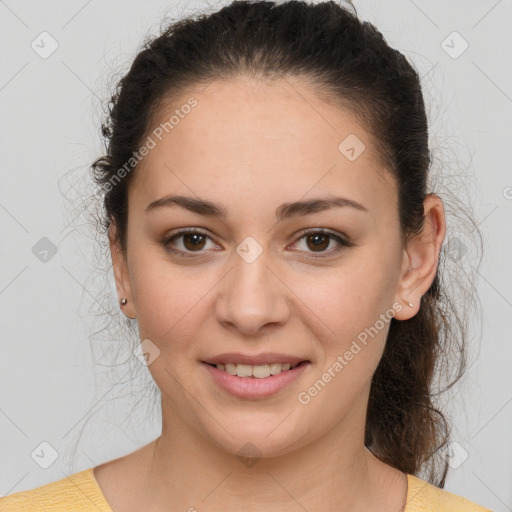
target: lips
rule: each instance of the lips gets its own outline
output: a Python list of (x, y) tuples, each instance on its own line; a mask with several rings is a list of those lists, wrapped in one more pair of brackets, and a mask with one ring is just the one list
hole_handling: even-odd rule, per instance
[(303, 363), (298, 364), (295, 368), (279, 372), (278, 374), (266, 376), (259, 376), (262, 378), (250, 377), (242, 377), (230, 374), (225, 371), (218, 369), (215, 365), (202, 362), (201, 366), (207, 371), (213, 381), (220, 388), (229, 394), (236, 397), (244, 399), (261, 399), (268, 398), (291, 386), (300, 379), (302, 375), (309, 372), (311, 365), (309, 361), (303, 360)]
[(293, 366), (294, 365), (306, 361), (310, 361), (306, 358), (282, 353), (264, 353), (252, 355), (237, 353), (225, 353), (214, 356), (205, 358), (202, 362), (212, 365), (221, 364), (239, 364), (255, 366), (260, 365), (276, 363), (284, 364), (289, 363)]

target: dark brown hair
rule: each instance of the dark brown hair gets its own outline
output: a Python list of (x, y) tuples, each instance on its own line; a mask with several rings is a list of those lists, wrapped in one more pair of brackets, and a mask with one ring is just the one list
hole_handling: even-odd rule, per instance
[[(214, 13), (191, 16), (172, 23), (157, 37), (148, 40), (133, 62), (129, 71), (119, 82), (109, 106), (109, 117), (102, 128), (107, 143), (105, 155), (93, 163), (93, 180), (104, 189), (104, 228), (115, 222), (120, 246), (126, 250), (127, 191), (137, 166), (112, 187), (112, 177), (130, 160), (152, 128), (160, 108), (189, 88), (221, 79), (227, 80), (246, 75), (268, 81), (295, 77), (314, 84), (319, 96), (351, 112), (372, 135), (386, 169), (397, 182), (399, 217), (404, 240), (417, 234), (423, 226), (423, 201), (428, 192), (427, 179), (431, 164), (426, 113), (418, 74), (403, 54), (388, 45), (379, 31), (370, 23), (360, 21), (356, 14), (333, 1), (311, 4), (301, 1), (276, 2), (242, 0), (233, 2)], [(442, 253), (436, 276), (430, 288), (421, 299), (420, 309), (414, 317), (405, 321), (392, 320), (383, 357), (373, 376), (367, 412), (364, 444), (382, 461), (407, 473), (416, 474), (428, 465), (427, 480), (440, 487), (444, 486), (448, 463), (441, 450), (449, 440), (449, 427), (444, 415), (435, 405), (434, 375), (445, 367), (451, 372), (446, 390), (459, 380), (466, 366), (465, 349), (466, 327), (464, 319), (441, 285), (440, 271), (444, 261)]]

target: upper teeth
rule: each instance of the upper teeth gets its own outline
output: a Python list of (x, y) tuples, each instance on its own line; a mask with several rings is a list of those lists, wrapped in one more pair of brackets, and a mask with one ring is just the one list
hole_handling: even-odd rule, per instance
[(275, 363), (258, 365), (233, 364), (229, 363), (225, 364), (216, 364), (216, 368), (232, 375), (236, 375), (240, 377), (249, 377), (253, 376), (257, 378), (266, 378), (272, 375), (278, 374), (282, 371), (288, 370), (296, 367), (299, 363), (292, 364), (288, 363)]

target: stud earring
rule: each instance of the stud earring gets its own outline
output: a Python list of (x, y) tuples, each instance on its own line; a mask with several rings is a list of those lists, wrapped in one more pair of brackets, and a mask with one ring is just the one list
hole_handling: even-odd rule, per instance
[(407, 302), (407, 305), (412, 308), (414, 308), (414, 306), (411, 302)]
[(127, 303), (127, 298), (123, 298), (120, 302), (121, 305), (126, 305)]

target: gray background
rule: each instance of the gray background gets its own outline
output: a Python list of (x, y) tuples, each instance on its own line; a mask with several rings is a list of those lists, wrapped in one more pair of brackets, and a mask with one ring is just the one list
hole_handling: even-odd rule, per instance
[[(108, 99), (109, 87), (126, 68), (147, 33), (157, 33), (162, 15), (177, 17), (209, 6), (200, 2), (128, 1), (0, 1), (0, 29), (2, 64), (0, 71), (1, 147), (0, 221), (2, 246), (0, 253), (0, 330), (1, 334), (0, 383), (0, 496), (38, 486), (130, 452), (160, 435), (158, 410), (149, 421), (148, 411), (136, 409), (127, 428), (120, 419), (136, 405), (151, 400), (137, 395), (151, 381), (142, 379), (128, 384), (120, 376), (113, 377), (111, 349), (124, 345), (123, 338), (91, 335), (101, 324), (93, 315), (106, 310), (95, 291), (101, 289), (94, 261), (99, 252), (81, 209), (87, 190), (87, 167), (102, 151), (99, 135), (102, 101)], [(476, 220), (484, 234), (484, 259), (476, 277), (484, 314), (472, 329), (471, 366), (461, 388), (457, 387), (448, 410), (453, 412), (453, 438), (452, 467), (445, 488), (497, 511), (512, 510), (512, 355), (511, 318), (512, 188), (511, 157), (512, 69), (508, 64), (512, 47), (512, 5), (510, 1), (355, 1), (360, 17), (374, 23), (390, 44), (411, 58), (422, 76), (431, 124), (433, 148), (445, 162), (445, 172), (459, 173), (467, 185)], [(465, 242), (452, 233), (462, 258)], [(81, 431), (81, 445), (70, 455)], [(45, 55), (54, 43), (59, 45), (51, 55)], [(227, 2), (209, 3), (212, 9)]]

